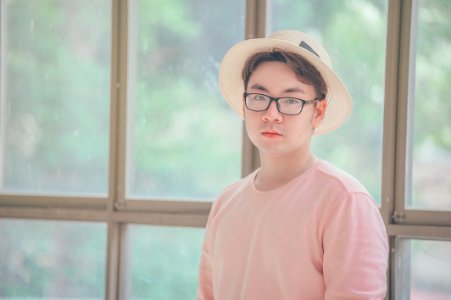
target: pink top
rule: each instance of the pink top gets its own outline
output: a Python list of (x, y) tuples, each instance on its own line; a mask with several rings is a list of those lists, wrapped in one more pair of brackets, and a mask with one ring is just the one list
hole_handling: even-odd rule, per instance
[(386, 292), (386, 273), (388, 257), (388, 248), (386, 231), (377, 206), (362, 185), (351, 176), (323, 161), (318, 161), (313, 167), (280, 188), (264, 192), (256, 190), (254, 184), (255, 172), (225, 189), (213, 206), (210, 214), (202, 250), (199, 277), (198, 299), (236, 300), (269, 299), (303, 299), (307, 300), (324, 299), (383, 299)]

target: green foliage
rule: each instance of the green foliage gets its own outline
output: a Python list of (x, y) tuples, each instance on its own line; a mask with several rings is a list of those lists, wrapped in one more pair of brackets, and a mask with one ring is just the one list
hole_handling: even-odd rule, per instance
[[(110, 15), (102, 12), (105, 3), (98, 1), (80, 1), (76, 2), (51, 0), (39, 1), (16, 0), (7, 2), (7, 27), (6, 42), (8, 46), (7, 65), (7, 103), (9, 109), (6, 122), (7, 129), (3, 189), (17, 191), (80, 193), (105, 193), (107, 180), (109, 113), (108, 109), (110, 77), (109, 72), (109, 45), (111, 31), (108, 19)], [(107, 18), (102, 21), (96, 20), (94, 16)], [(90, 27), (94, 20), (97, 26)]]
[[(135, 53), (128, 54), (136, 57), (137, 67), (128, 71), (135, 79), (129, 86), (136, 96), (128, 98), (134, 117), (129, 123), (130, 132), (134, 142), (130, 147), (132, 175), (129, 182), (129, 189), (132, 194), (145, 196), (213, 198), (224, 186), (240, 177), (240, 163), (241, 139), (239, 134), (241, 123), (225, 105), (219, 95), (217, 84), (217, 66), (220, 58), (227, 48), (225, 41), (221, 41), (223, 29), (216, 29), (221, 31), (216, 45), (210, 24), (215, 24), (213, 20), (203, 21), (206, 15), (212, 16), (221, 13), (225, 16), (234, 15), (227, 12), (235, 6), (227, 6), (223, 12), (205, 7), (203, 11), (197, 8), (204, 1), (194, 1), (188, 5), (186, 1), (164, 1), (163, 11), (152, 9), (160, 2), (139, 1), (138, 26), (138, 40)], [(219, 56), (217, 50), (211, 47), (221, 48)], [(166, 11), (166, 7), (174, 7)], [(204, 14), (205, 10), (212, 14)]]
[(451, 78), (451, 34), (449, 28), (451, 28), (451, 2), (442, 0), (440, 1), (434, 1), (434, 6), (422, 0), (419, 12), (419, 23), (417, 35), (416, 55), (415, 106), (415, 149), (419, 150), (424, 145), (429, 141), (434, 141), (440, 149), (451, 152), (451, 140), (450, 136), (451, 126), (450, 120), (451, 110), (448, 99), (451, 92), (451, 87), (449, 84), (449, 78)]
[(199, 254), (201, 250), (200, 246), (203, 238), (203, 230), (194, 228), (161, 227), (141, 226), (130, 226), (128, 232), (130, 245), (129, 260), (127, 262), (131, 268), (131, 274), (130, 289), (131, 299), (194, 299), (196, 295), (197, 279), (197, 272), (199, 264)]
[(0, 220), (0, 297), (43, 298), (68, 297), (103, 298), (105, 281), (106, 259), (106, 231), (104, 225), (79, 223), (12, 220)]

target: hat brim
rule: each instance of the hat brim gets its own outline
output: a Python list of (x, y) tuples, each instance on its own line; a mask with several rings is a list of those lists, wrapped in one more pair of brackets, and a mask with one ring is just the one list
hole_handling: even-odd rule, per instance
[(254, 54), (259, 52), (270, 51), (276, 48), (299, 54), (311, 63), (322, 75), (326, 83), (328, 90), (326, 97), (327, 105), (326, 113), (324, 118), (314, 132), (316, 134), (324, 134), (332, 131), (338, 128), (348, 119), (352, 109), (352, 99), (347, 89), (335, 72), (315, 55), (311, 52), (303, 48), (281, 40), (269, 38), (248, 39), (237, 44), (227, 52), (221, 64), (219, 75), (219, 82), (220, 90), (227, 103), (243, 118), (243, 102), (244, 84), (242, 78), (242, 70), (247, 59)]

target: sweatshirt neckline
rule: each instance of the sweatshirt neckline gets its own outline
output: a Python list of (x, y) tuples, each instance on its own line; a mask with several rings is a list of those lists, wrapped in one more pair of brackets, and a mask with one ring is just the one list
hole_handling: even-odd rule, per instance
[(279, 187), (269, 190), (260, 190), (256, 188), (255, 183), (255, 179), (257, 175), (261, 168), (261, 167), (257, 169), (253, 172), (249, 178), (252, 191), (256, 194), (263, 195), (267, 195), (278, 192), (280, 190), (281, 190), (285, 189), (291, 185), (292, 185), (305, 177), (307, 177), (313, 170), (317, 169), (318, 165), (321, 163), (321, 159), (315, 159), (315, 162), (304, 172), (291, 179), (291, 180)]

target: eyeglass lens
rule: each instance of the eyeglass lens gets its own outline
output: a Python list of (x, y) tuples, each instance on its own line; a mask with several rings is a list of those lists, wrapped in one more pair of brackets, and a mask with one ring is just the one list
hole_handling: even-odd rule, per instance
[(256, 111), (264, 111), (268, 109), (272, 101), (275, 101), (279, 112), (285, 114), (295, 114), (293, 115), (299, 114), (302, 110), (305, 102), (303, 100), (289, 97), (273, 98), (266, 95), (258, 94), (246, 94), (246, 107), (251, 110)]

